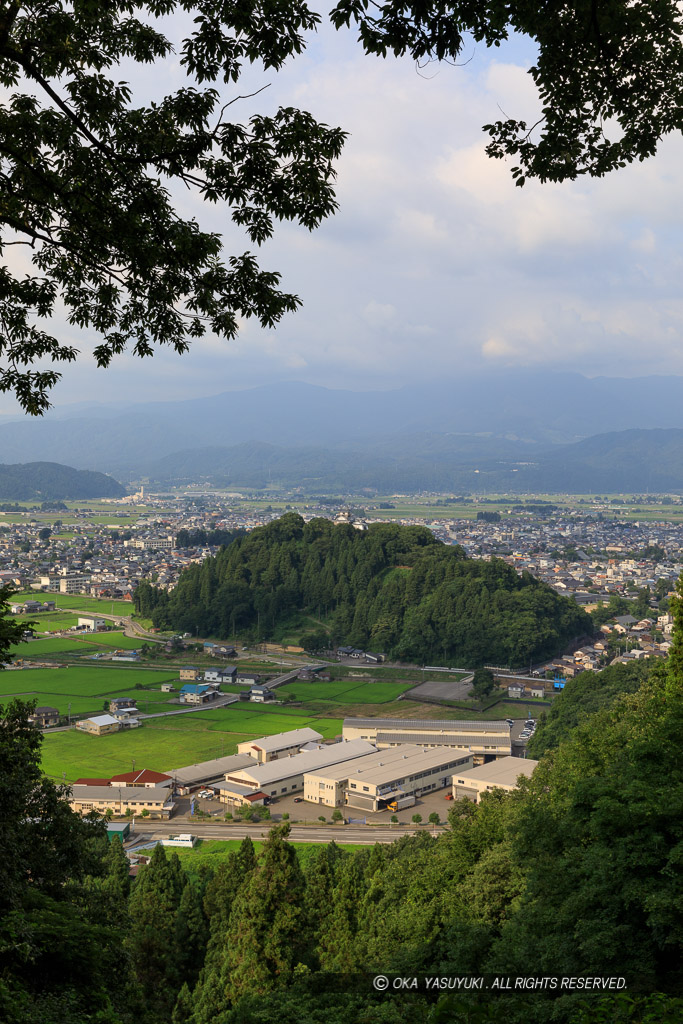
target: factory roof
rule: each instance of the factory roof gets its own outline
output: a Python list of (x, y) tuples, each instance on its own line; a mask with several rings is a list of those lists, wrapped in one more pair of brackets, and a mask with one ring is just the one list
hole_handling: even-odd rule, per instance
[(425, 732), (450, 732), (457, 731), (464, 732), (470, 730), (509, 733), (510, 728), (506, 721), (489, 720), (491, 721), (460, 720), (396, 719), (368, 718), (346, 718), (343, 723), (345, 728), (364, 728), (414, 730), (419, 729)]
[(458, 774), (458, 779), (469, 780), (486, 783), (492, 786), (514, 786), (520, 774), (530, 778), (538, 762), (537, 760), (508, 756), (468, 770)]
[[(376, 747), (366, 740), (352, 740), (327, 745), (322, 748), (271, 761), (264, 764), (259, 764), (252, 768), (245, 768), (239, 774), (255, 781), (258, 786), (266, 786), (283, 779), (313, 771), (326, 766), (355, 758), (376, 751)], [(242, 781), (239, 777), (231, 776), (228, 781)]]
[(307, 743), (315, 741), (318, 742), (323, 740), (323, 736), (312, 728), (305, 727), (300, 729), (263, 737), (253, 740), (250, 745), (268, 753), (295, 746), (302, 746)]
[(352, 768), (349, 773), (349, 782), (363, 782), (379, 786), (407, 778), (417, 773), (436, 770), (442, 765), (468, 757), (467, 752), (438, 749), (426, 749), (420, 746), (411, 746), (406, 744), (399, 749), (403, 757), (391, 759), (377, 760), (375, 764), (362, 767), (357, 771)]
[(405, 744), (430, 745), (430, 744), (451, 746), (458, 744), (465, 746), (475, 745), (480, 746), (488, 741), (492, 743), (505, 743), (510, 746), (510, 733), (488, 736), (481, 733), (471, 734), (448, 733), (444, 734), (408, 732), (385, 732), (377, 731), (376, 742), (387, 742)]
[(183, 786), (189, 785), (213, 778), (221, 778), (225, 773), (258, 764), (254, 758), (246, 754), (237, 754), (214, 759), (176, 769), (169, 770), (176, 784)]
[(144, 802), (155, 802), (166, 803), (170, 798), (170, 790), (166, 787), (116, 786), (72, 785), (71, 801), (90, 800), (118, 800)]
[(392, 779), (398, 775), (402, 776), (418, 770), (424, 770), (444, 762), (467, 756), (466, 752), (435, 750), (428, 750), (419, 745), (404, 744), (400, 747), (381, 750), (355, 759), (351, 764), (347, 762), (307, 773), (309, 775), (338, 780), (347, 778), (355, 780), (359, 778), (365, 780), (371, 777), (374, 783), (385, 776)]

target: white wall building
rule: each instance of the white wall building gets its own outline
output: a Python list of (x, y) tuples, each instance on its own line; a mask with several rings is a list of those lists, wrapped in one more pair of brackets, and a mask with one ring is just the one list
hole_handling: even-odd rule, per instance
[(303, 790), (305, 774), (328, 766), (357, 758), (377, 750), (373, 745), (363, 740), (354, 740), (327, 745), (318, 749), (256, 765), (255, 767), (226, 773), (225, 778), (226, 783), (235, 783), (249, 788), (254, 791), (259, 790), (273, 798)]

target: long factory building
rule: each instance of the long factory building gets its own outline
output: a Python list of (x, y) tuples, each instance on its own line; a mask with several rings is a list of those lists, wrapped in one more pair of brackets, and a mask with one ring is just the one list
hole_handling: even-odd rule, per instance
[(475, 764), (486, 763), (505, 756), (510, 756), (512, 752), (510, 727), (506, 721), (442, 720), (359, 718), (344, 719), (343, 728), (344, 740), (362, 739), (372, 743), (379, 748), (389, 748), (407, 744), (414, 744), (428, 749), (446, 747), (473, 755)]
[(383, 811), (390, 802), (408, 796), (420, 797), (426, 794), (452, 785), (455, 773), (464, 771), (473, 766), (472, 754), (459, 752), (447, 747), (424, 748), (412, 743), (377, 751), (354, 759), (306, 773), (304, 777), (304, 800), (330, 807), (348, 806), (369, 812)]
[(221, 793), (229, 793), (231, 784), (235, 784), (252, 792), (261, 792), (271, 799), (303, 790), (304, 774), (342, 762), (348, 762), (367, 754), (376, 752), (377, 747), (366, 741), (357, 739), (330, 744), (311, 750), (226, 773), (224, 784), (218, 787)]

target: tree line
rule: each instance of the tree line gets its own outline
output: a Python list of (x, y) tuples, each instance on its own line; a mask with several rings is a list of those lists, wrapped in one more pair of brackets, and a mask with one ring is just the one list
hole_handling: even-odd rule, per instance
[(461, 547), (441, 544), (427, 528), (389, 523), (373, 524), (366, 532), (318, 518), (307, 523), (295, 513), (291, 513), (235, 539), (218, 554), (184, 570), (174, 590), (169, 593), (143, 581), (134, 593), (136, 610), (159, 627), (223, 638), (277, 639), (302, 612), (325, 624), (330, 644), (344, 642), (410, 662), (478, 666), (487, 662), (520, 666), (555, 654), (576, 638), (593, 632), (591, 620), (574, 602), (559, 595), (527, 572), (521, 575), (501, 560), (469, 560)]
[(243, 531), (234, 531), (223, 529), (206, 530), (199, 528), (192, 530), (184, 528), (176, 534), (175, 543), (177, 548), (221, 546), (230, 544), (236, 537), (241, 535)]

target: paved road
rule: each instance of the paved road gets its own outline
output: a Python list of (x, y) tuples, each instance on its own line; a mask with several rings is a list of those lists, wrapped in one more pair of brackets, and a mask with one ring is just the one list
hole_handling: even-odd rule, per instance
[(138, 716), (140, 720), (158, 718), (173, 715), (185, 714), (198, 711), (204, 711), (226, 706), (235, 702), (239, 699), (237, 694), (228, 694), (208, 704), (202, 704), (189, 707), (177, 708), (167, 711), (149, 714), (141, 714)]
[[(382, 827), (364, 826), (335, 826), (307, 827), (292, 825), (289, 837), (290, 841), (305, 843), (328, 843), (373, 845), (377, 843), (392, 843), (403, 835), (424, 831), (436, 836), (442, 834), (445, 829), (417, 828), (410, 826)], [(135, 844), (142, 841), (160, 839), (188, 832), (200, 838), (219, 840), (242, 839), (248, 836), (255, 840), (266, 838), (271, 824), (267, 822), (251, 825), (242, 824), (194, 823), (185, 819), (174, 819), (175, 823), (146, 823), (141, 819), (135, 818)]]
[(159, 638), (156, 634), (151, 633), (134, 620), (129, 616), (117, 615), (101, 612), (94, 613), (89, 610), (80, 610), (76, 608), (69, 608), (59, 609), (56, 610), (66, 611), (83, 616), (96, 614), (100, 618), (117, 623), (122, 622), (124, 626), (123, 631), (125, 635), (141, 639), (158, 644), (163, 644), (167, 640)]

